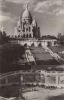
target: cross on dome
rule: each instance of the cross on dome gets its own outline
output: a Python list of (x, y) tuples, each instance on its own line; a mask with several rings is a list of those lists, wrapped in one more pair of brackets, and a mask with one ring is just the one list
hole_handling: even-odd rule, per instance
[(28, 2), (26, 5), (26, 9), (28, 9)]
[(31, 21), (32, 17), (30, 11), (28, 10), (28, 6), (29, 2), (28, 4), (27, 2), (25, 10), (22, 15), (22, 19), (30, 19)]

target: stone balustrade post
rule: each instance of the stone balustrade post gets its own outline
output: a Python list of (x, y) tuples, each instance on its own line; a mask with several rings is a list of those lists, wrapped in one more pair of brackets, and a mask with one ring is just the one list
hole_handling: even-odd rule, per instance
[(56, 75), (56, 86), (60, 85), (59, 84), (58, 75)]

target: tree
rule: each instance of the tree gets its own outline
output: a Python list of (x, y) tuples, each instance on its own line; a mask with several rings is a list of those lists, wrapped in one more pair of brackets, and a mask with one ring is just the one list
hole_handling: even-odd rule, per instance
[(15, 65), (12, 65), (12, 64), (17, 62), (19, 58), (20, 59), (23, 59), (22, 55), (23, 55), (25, 51), (24, 47), (18, 44), (14, 44), (9, 43), (5, 44), (1, 47), (0, 48), (0, 66), (1, 70), (0, 71), (3, 72), (12, 71), (12, 69), (16, 70), (17, 69), (13, 66)]
[(2, 40), (2, 32), (0, 30), (0, 44)]
[(8, 36), (7, 36), (5, 31), (1, 32), (3, 31), (0, 31), (0, 44), (2, 44), (8, 42)]
[(57, 38), (60, 39), (62, 35), (61, 33), (58, 33)]
[(59, 32), (57, 36), (58, 42), (59, 45), (64, 45), (64, 35), (63, 35), (60, 33)]

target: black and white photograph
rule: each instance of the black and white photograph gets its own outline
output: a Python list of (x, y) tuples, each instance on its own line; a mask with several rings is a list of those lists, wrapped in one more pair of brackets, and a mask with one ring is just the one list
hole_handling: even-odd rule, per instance
[(64, 100), (64, 0), (0, 0), (0, 100)]

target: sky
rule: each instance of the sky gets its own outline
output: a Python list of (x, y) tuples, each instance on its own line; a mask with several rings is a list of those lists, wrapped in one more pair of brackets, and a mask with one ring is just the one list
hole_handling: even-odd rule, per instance
[(29, 5), (29, 9), (34, 19), (34, 15), (37, 22), (40, 27), (41, 35), (58, 35), (56, 34), (60, 33), (64, 34), (64, 0), (0, 0), (0, 29), (3, 25), (5, 32), (6, 30), (7, 34), (13, 35), (14, 34), (14, 30), (16, 26), (20, 15), (22, 16), (22, 14), (25, 9), (26, 3), (30, 4)]

